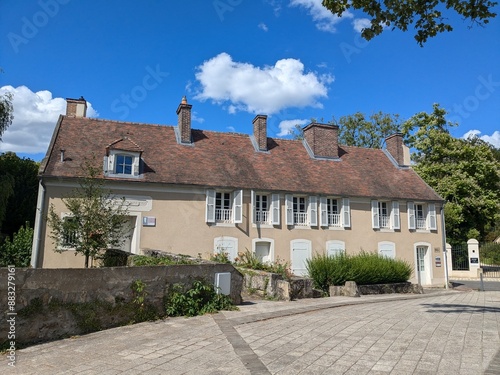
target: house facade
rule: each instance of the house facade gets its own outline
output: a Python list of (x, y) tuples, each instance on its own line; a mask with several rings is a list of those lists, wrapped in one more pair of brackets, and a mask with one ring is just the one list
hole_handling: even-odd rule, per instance
[(86, 118), (86, 101), (82, 99), (67, 99), (67, 114), (59, 118), (46, 156), (40, 168), (40, 185), (32, 255), (32, 266), (50, 268), (83, 267), (84, 259), (69, 248), (60, 253), (55, 251), (45, 217), (51, 204), (62, 217), (70, 215), (60, 198), (71, 195), (83, 173), (81, 166), (84, 161), (93, 159), (101, 170), (107, 186), (117, 198), (125, 198), (129, 212), (130, 233), (122, 249), (138, 255), (149, 249), (207, 257), (214, 252), (226, 252), (231, 260), (238, 256), (238, 252), (251, 251), (264, 261), (287, 261), (295, 275), (306, 275), (305, 261), (316, 253), (329, 254), (344, 252), (376, 251), (386, 256), (406, 260), (415, 267), (411, 281), (427, 285), (445, 285), (442, 211), (444, 202), (410, 167), (408, 148), (404, 146), (401, 133), (386, 138), (386, 149), (368, 149), (338, 145), (338, 126), (314, 123), (304, 127), (304, 140), (288, 140), (267, 137), (267, 117), (259, 114), (253, 119), (253, 135), (207, 131), (191, 129), (191, 106), (184, 98), (177, 108), (178, 126), (163, 126)]

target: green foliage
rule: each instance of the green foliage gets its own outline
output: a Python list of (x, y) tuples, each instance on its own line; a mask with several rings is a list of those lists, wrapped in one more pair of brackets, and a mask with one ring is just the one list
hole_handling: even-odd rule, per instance
[(238, 253), (239, 257), (235, 261), (235, 265), (243, 268), (256, 270), (260, 270), (268, 272), (275, 273), (282, 275), (284, 278), (289, 279), (290, 277), (290, 271), (288, 263), (283, 261), (278, 258), (275, 262), (271, 263), (263, 262), (252, 252), (247, 249), (245, 250), (247, 251)]
[(24, 158), (20, 158), (13, 152), (0, 153), (0, 235), (11, 237), (17, 231), (27, 222), (34, 223), (38, 188), (38, 172), (39, 164), (31, 159)]
[(411, 25), (416, 31), (415, 39), (421, 47), (431, 37), (435, 36), (439, 33), (452, 31), (453, 27), (448, 22), (449, 16), (443, 15), (442, 11), (449, 12), (454, 11), (464, 19), (480, 26), (488, 24), (490, 19), (495, 17), (496, 13), (492, 12), (498, 2), (485, 0), (479, 1), (457, 0), (415, 1), (391, 1), (363, 0), (323, 0), (323, 5), (338, 17), (342, 17), (349, 8), (362, 11), (370, 18), (371, 26), (363, 29), (361, 34), (364, 39), (369, 40), (383, 32), (385, 28), (398, 29), (406, 32)]
[(167, 265), (190, 264), (194, 264), (194, 262), (188, 259), (182, 258), (183, 257), (177, 258), (173, 258), (166, 256), (160, 256), (156, 257), (140, 255), (135, 255), (131, 257), (131, 264), (134, 266), (146, 266)]
[(47, 221), (52, 230), (50, 237), (54, 240), (56, 247), (55, 251), (60, 252), (72, 247), (76, 252), (85, 256), (85, 267), (88, 267), (90, 257), (97, 257), (108, 248), (120, 248), (129, 235), (129, 229), (126, 224), (128, 211), (125, 201), (113, 197), (110, 192), (104, 189), (104, 180), (100, 179), (101, 173), (100, 168), (95, 167), (95, 161), (87, 160), (83, 168), (84, 177), (80, 184), (80, 188), (74, 191), (72, 196), (61, 199), (71, 215), (63, 219), (55, 210), (54, 205), (50, 206)]
[(178, 284), (174, 284), (169, 294), (166, 299), (165, 308), (167, 316), (185, 316), (189, 317), (211, 313), (215, 313), (221, 310), (237, 310), (238, 308), (232, 304), (232, 302), (228, 296), (217, 293), (212, 285), (196, 279), (189, 290), (185, 291), (182, 285)]
[(318, 254), (314, 255), (312, 259), (307, 260), (307, 269), (310, 276), (314, 282), (314, 286), (328, 294), (330, 285), (344, 285), (346, 281), (354, 281), (359, 285), (366, 285), (405, 282), (410, 278), (412, 272), (412, 268), (406, 261), (393, 259), (382, 256), (376, 253), (362, 252), (355, 255), (340, 254), (333, 256)]
[(224, 252), (215, 252), (217, 253), (212, 253), (210, 256), (210, 260), (219, 263), (221, 263), (228, 264), (232, 262), (229, 259), (228, 253)]
[(500, 265), (500, 243), (487, 243), (480, 246), (480, 254), (481, 262), (485, 264), (494, 265)]
[(13, 265), (17, 267), (28, 267), (30, 263), (33, 237), (33, 229), (29, 227), (27, 222), (25, 226), (20, 228), (18, 232), (13, 235), (12, 241), (10, 241), (8, 237), (0, 247), (0, 267), (5, 267), (9, 265)]
[(158, 318), (157, 310), (151, 304), (147, 303), (146, 298), (148, 294), (146, 290), (146, 284), (141, 280), (139, 279), (134, 281), (131, 285), (133, 296), (132, 303), (134, 307), (134, 323), (140, 322), (154, 320)]
[(384, 142), (387, 137), (400, 131), (401, 125), (398, 114), (392, 115), (380, 112), (372, 114), (367, 120), (364, 114), (358, 112), (353, 115), (342, 116), (338, 121), (339, 129), (339, 143), (351, 146), (374, 148), (382, 148)]
[(455, 125), (446, 121), (446, 111), (435, 104), (431, 114), (423, 112), (415, 115), (403, 124), (403, 131), (407, 137), (407, 142), (415, 151), (412, 157), (415, 162), (414, 169), (436, 192), (446, 200), (445, 211), (447, 240), (452, 244), (459, 243), (469, 240), (468, 235), (479, 236), (478, 240), (484, 239), (490, 228), (494, 226), (500, 216), (500, 164), (496, 158), (493, 146), (478, 138), (460, 139), (452, 137), (449, 133), (448, 128)]
[(129, 253), (120, 250), (112, 249), (105, 250), (103, 255), (99, 257), (101, 267), (120, 267), (127, 266), (127, 262), (129, 257)]

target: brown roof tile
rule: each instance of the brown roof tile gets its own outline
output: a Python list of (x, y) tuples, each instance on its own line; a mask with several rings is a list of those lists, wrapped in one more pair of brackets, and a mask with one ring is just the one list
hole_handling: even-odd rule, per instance
[[(340, 146), (339, 160), (319, 160), (310, 157), (301, 141), (268, 138), (269, 152), (256, 152), (248, 135), (198, 130), (192, 130), (193, 145), (181, 145), (177, 143), (173, 127), (61, 116), (57, 133), (45, 161), (44, 176), (70, 177), (82, 176), (82, 170), (80, 166), (85, 159), (96, 155), (96, 166), (102, 165), (102, 159), (106, 154), (106, 147), (119, 141), (126, 150), (141, 151), (145, 166), (143, 176), (140, 181), (156, 183), (194, 185), (202, 187), (221, 187), (236, 188), (356, 197), (389, 198), (438, 201), (443, 200), (411, 169), (397, 168), (382, 150)], [(59, 149), (65, 149), (65, 162), (60, 162)]]

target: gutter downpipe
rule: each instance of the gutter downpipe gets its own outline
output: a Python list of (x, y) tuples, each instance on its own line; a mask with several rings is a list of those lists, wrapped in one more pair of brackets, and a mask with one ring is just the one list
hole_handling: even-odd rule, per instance
[(42, 225), (45, 201), (46, 188), (41, 177), (40, 176), (39, 185), (36, 213), (34, 229), (35, 234), (33, 238), (31, 259), (30, 263), (31, 267), (35, 268), (39, 267), (39, 263), (38, 259), (40, 250), (41, 238), (43, 225)]
[(446, 243), (445, 221), (444, 211), (444, 207), (445, 203), (441, 206), (441, 217), (442, 237), (443, 255), (444, 259), (443, 260), (444, 264), (445, 276), (445, 289), (449, 289), (449, 274), (447, 258), (448, 257)]

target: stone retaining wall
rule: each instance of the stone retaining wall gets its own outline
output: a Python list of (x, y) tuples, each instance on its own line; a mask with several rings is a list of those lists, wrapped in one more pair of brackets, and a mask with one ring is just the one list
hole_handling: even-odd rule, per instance
[[(172, 285), (178, 283), (189, 287), (194, 280), (204, 280), (209, 283), (214, 283), (216, 273), (231, 273), (231, 287), (230, 296), (234, 304), (241, 304), (241, 291), (243, 284), (243, 275), (230, 264), (201, 264), (191, 265), (98, 268), (82, 269), (16, 269), (13, 274), (15, 281), (15, 297), (16, 301), (15, 334), (17, 344), (44, 341), (124, 324), (133, 320), (141, 306), (133, 301), (135, 296), (131, 286), (138, 279), (145, 285), (144, 305), (161, 315), (164, 310), (164, 299)], [(7, 282), (9, 273), (7, 268), (0, 268), (0, 303), (4, 317), (9, 316)], [(8, 332), (12, 329), (5, 318), (0, 323), (0, 332)], [(7, 334), (1, 334), (0, 345), (5, 345)]]

